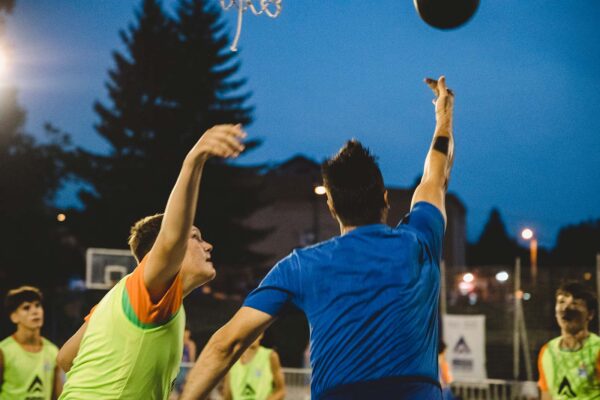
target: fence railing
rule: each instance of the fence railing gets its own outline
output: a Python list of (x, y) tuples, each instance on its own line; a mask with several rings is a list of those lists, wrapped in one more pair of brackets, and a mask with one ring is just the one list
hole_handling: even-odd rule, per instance
[[(452, 383), (452, 388), (454, 395), (462, 400), (538, 400), (538, 391), (536, 382), (528, 381), (507, 381), (503, 380), (487, 379), (488, 380), (470, 382), (466, 381), (457, 381)], [(310, 385), (311, 369), (289, 368), (283, 368), (286, 386), (286, 400), (310, 400)], [(215, 391), (210, 399), (220, 400), (219, 394)], [(182, 368), (191, 367), (192, 364), (182, 364)]]

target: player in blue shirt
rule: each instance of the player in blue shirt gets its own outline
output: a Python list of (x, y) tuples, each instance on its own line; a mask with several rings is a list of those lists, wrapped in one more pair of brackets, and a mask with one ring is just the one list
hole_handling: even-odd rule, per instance
[(421, 400), (442, 398), (438, 378), (438, 306), (442, 245), (445, 226), (445, 196), (453, 158), (452, 120), (454, 96), (441, 77), (438, 81), (430, 79), (425, 80), (435, 93), (436, 129), (426, 160), (422, 179), (414, 193), (410, 212), (395, 229), (384, 224), (389, 206), (382, 176), (375, 159), (359, 142), (352, 140), (322, 166), (323, 181), (327, 191), (327, 201), (332, 214), (339, 223), (341, 235), (313, 246), (295, 251), (275, 265), (259, 286), (247, 298), (243, 306), (229, 322), (212, 336), (190, 374), (181, 399), (203, 399), (249, 345), (281, 314), (290, 303), (303, 310), (309, 322), (311, 334), (312, 398), (316, 400), (381, 399)]

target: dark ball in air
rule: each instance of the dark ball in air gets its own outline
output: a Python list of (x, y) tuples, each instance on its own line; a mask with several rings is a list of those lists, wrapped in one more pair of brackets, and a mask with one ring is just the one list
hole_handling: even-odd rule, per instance
[(475, 13), (479, 5), (479, 0), (413, 0), (418, 13), (425, 22), (431, 26), (440, 29), (445, 30), (457, 28), (467, 22)]

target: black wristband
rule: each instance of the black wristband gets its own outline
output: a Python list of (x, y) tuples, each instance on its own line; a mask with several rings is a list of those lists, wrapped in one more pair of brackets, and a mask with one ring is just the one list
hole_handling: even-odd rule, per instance
[(433, 149), (442, 153), (445, 155), (448, 155), (449, 141), (449, 137), (443, 136), (440, 136), (436, 137), (433, 145)]

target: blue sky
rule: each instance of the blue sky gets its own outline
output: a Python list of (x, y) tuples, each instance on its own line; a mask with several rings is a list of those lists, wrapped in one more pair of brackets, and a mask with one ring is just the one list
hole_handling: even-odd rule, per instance
[[(593, 0), (570, 2), (531, 0), (483, 0), (476, 15), (468, 24), (454, 31), (440, 31), (429, 27), (417, 16), (411, 0), (380, 0), (367, 2), (356, 0), (283, 0), (283, 12), (278, 19), (246, 15), (240, 44), (241, 75), (248, 78), (248, 88), (253, 91), (252, 104), (256, 106), (255, 121), (248, 133), (265, 139), (262, 147), (242, 158), (242, 163), (278, 162), (301, 152), (319, 161), (332, 153), (348, 138), (356, 137), (378, 154), (387, 185), (409, 186), (420, 172), (434, 126), (432, 95), (421, 79), (445, 74), (456, 95), (455, 131), (456, 159), (450, 188), (467, 206), (468, 236), (472, 240), (478, 237), (492, 207), (499, 207), (512, 235), (525, 225), (535, 228), (542, 244), (552, 245), (560, 226), (600, 216), (600, 98), (600, 36), (596, 28), (600, 15), (600, 2)], [(105, 83), (113, 49), (123, 49), (117, 32), (133, 20), (138, 0), (73, 1), (69, 0), (18, 0), (14, 14), (9, 17), (5, 40), (10, 44), (12, 61), (7, 81), (19, 89), (21, 103), (28, 112), (27, 130), (37, 134), (46, 120), (71, 133), (76, 143), (103, 152), (108, 147), (94, 131), (93, 101), (106, 99)], [(235, 12), (223, 15), (234, 31)], [(166, 0), (168, 8), (176, 0)]]

